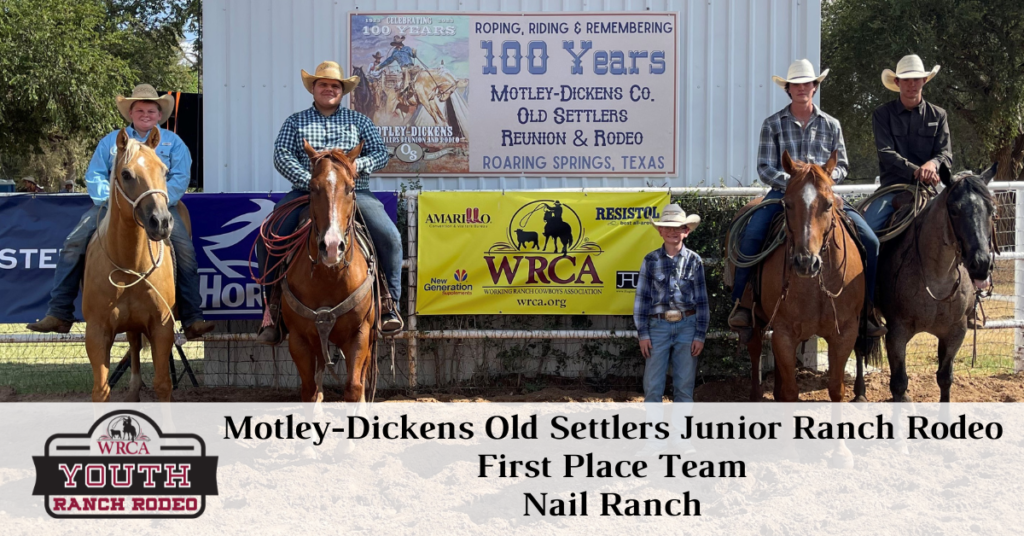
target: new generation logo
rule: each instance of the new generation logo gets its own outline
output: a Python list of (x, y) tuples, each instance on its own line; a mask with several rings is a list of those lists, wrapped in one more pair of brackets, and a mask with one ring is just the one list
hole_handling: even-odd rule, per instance
[(98, 419), (86, 434), (54, 434), (46, 442), (44, 455), (34, 457), (37, 480), (32, 494), (45, 496), (46, 512), (54, 518), (197, 518), (204, 512), (206, 495), (218, 495), (216, 478), (217, 456), (207, 456), (203, 439), (195, 434), (166, 434), (145, 414), (132, 410), (117, 410)]

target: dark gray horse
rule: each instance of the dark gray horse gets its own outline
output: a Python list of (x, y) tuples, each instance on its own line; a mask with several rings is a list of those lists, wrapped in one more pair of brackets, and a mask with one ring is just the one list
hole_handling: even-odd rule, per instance
[[(943, 164), (938, 171), (945, 189), (926, 204), (909, 229), (884, 246), (880, 254), (878, 271), (877, 304), (886, 318), (888, 329), (885, 342), (891, 373), (890, 388), (894, 402), (911, 402), (907, 394), (906, 347), (912, 336), (924, 332), (938, 337), (938, 370), (936, 376), (941, 393), (940, 402), (949, 402), (953, 376), (953, 361), (967, 333), (967, 315), (975, 306), (975, 287), (986, 286), (994, 266), (994, 227), (995, 205), (987, 186), (995, 175), (995, 164), (979, 176), (966, 171), (952, 178), (949, 169)], [(855, 392), (857, 401), (866, 401), (861, 362), (859, 363)]]

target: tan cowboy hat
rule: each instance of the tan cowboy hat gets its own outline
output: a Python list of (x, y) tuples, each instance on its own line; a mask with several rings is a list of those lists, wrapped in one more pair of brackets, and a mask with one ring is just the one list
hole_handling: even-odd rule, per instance
[(342, 85), (342, 96), (350, 92), (355, 89), (359, 82), (359, 76), (353, 76), (345, 79), (341, 68), (338, 63), (331, 61), (325, 61), (318, 65), (314, 74), (311, 75), (304, 70), (300, 70), (303, 83), (307, 90), (312, 94), (315, 82), (320, 79), (329, 79), (339, 81)]
[(820, 75), (814, 75), (814, 67), (808, 59), (802, 59), (794, 62), (790, 65), (785, 79), (778, 76), (772, 76), (772, 80), (778, 85), (784, 89), (787, 83), (796, 84), (800, 84), (815, 81), (820, 82), (829, 74), (829, 69), (824, 70)]
[(174, 108), (174, 99), (169, 93), (161, 97), (157, 92), (150, 84), (139, 84), (134, 88), (131, 97), (116, 96), (117, 109), (126, 120), (131, 121), (130, 112), (131, 105), (137, 101), (153, 101), (160, 107), (161, 113), (161, 118), (159, 124), (165, 123), (169, 118)]
[(926, 78), (925, 84), (937, 75), (940, 69), (940, 65), (936, 65), (929, 71), (925, 70), (923, 62), (919, 56), (915, 55), (906, 55), (899, 61), (895, 72), (889, 69), (884, 69), (881, 75), (883, 85), (888, 89), (895, 92), (900, 92), (899, 86), (894, 82), (898, 78), (903, 79)]
[(683, 209), (678, 204), (669, 204), (664, 208), (658, 221), (650, 220), (653, 225), (657, 227), (678, 227), (687, 226), (692, 230), (696, 228), (700, 223), (701, 219), (698, 215), (694, 214), (687, 215)]

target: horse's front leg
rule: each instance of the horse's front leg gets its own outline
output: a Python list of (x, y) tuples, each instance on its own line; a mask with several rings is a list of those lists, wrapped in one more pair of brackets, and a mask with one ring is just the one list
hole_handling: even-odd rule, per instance
[(151, 343), (151, 349), (154, 367), (153, 389), (161, 402), (172, 402), (172, 392), (173, 386), (170, 374), (170, 361), (174, 344), (174, 336), (173, 325), (160, 324), (151, 328), (148, 337)]
[(958, 352), (962, 344), (966, 334), (966, 330), (957, 326), (954, 331), (943, 338), (939, 338), (938, 350), (939, 366), (936, 374), (936, 378), (940, 391), (940, 402), (950, 402), (950, 391), (953, 380), (953, 365), (955, 356)]
[(911, 337), (900, 325), (890, 321), (889, 330), (885, 338), (885, 343), (890, 370), (890, 389), (894, 402), (913, 402), (907, 394), (909, 381), (906, 369), (906, 347)]
[(366, 385), (373, 362), (376, 356), (371, 354), (371, 336), (374, 320), (369, 314), (366, 319), (360, 324), (357, 332), (346, 338), (339, 345), (345, 354), (347, 376), (344, 391), (344, 401), (349, 402), (366, 402)]
[(110, 353), (114, 338), (114, 334), (109, 326), (101, 325), (97, 322), (87, 322), (86, 331), (86, 348), (92, 369), (94, 378), (92, 397), (92, 402), (109, 402), (110, 392), (108, 380)]
[(318, 389), (315, 377), (317, 361), (317, 356), (321, 352), (318, 337), (315, 333), (311, 339), (306, 333), (295, 330), (288, 336), (288, 348), (301, 382), (300, 393), (300, 401), (305, 402), (322, 402), (322, 392)]
[(777, 383), (775, 387), (776, 401), (787, 402), (794, 402), (799, 400), (799, 392), (796, 380), (796, 350), (799, 343), (791, 333), (782, 329), (775, 329), (772, 338), (772, 348), (775, 358), (776, 379)]
[(845, 369), (849, 356), (855, 347), (857, 336), (857, 323), (850, 322), (840, 330), (841, 335), (837, 334), (826, 338), (828, 345), (829, 373), (828, 389), (831, 402), (842, 402), (845, 397)]
[(761, 355), (763, 347), (763, 331), (754, 334), (746, 345), (751, 364), (751, 374), (750, 401), (763, 401), (763, 391), (761, 379)]
[(131, 371), (131, 378), (128, 393), (126, 397), (126, 401), (131, 402), (140, 402), (140, 392), (142, 385), (141, 370), (141, 359), (142, 335), (140, 332), (130, 332), (126, 334), (129, 344)]

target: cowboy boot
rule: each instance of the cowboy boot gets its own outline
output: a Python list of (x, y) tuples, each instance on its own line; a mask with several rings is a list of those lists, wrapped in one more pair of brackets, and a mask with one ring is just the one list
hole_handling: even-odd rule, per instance
[(752, 327), (752, 313), (750, 309), (741, 306), (741, 301), (737, 299), (730, 314), (727, 322), (731, 330), (737, 331), (743, 329), (748, 329)]
[(256, 343), (264, 345), (275, 346), (282, 342), (284, 335), (284, 330), (280, 328), (281, 318), (280, 310), (281, 294), (278, 285), (274, 285), (269, 293), (265, 303), (264, 320), (263, 325), (259, 331), (255, 340)]
[(865, 335), (869, 337), (882, 337), (887, 333), (887, 329), (882, 322), (878, 311), (870, 301), (866, 305), (868, 313), (866, 325), (866, 331)]
[(38, 332), (44, 333), (48, 333), (52, 332), (64, 334), (69, 333), (73, 323), (68, 321), (59, 319), (51, 315), (47, 315), (42, 320), (26, 325), (27, 329)]
[(212, 322), (203, 320), (198, 320), (184, 328), (184, 335), (188, 341), (192, 341), (201, 339), (206, 334), (214, 330), (216, 325)]

